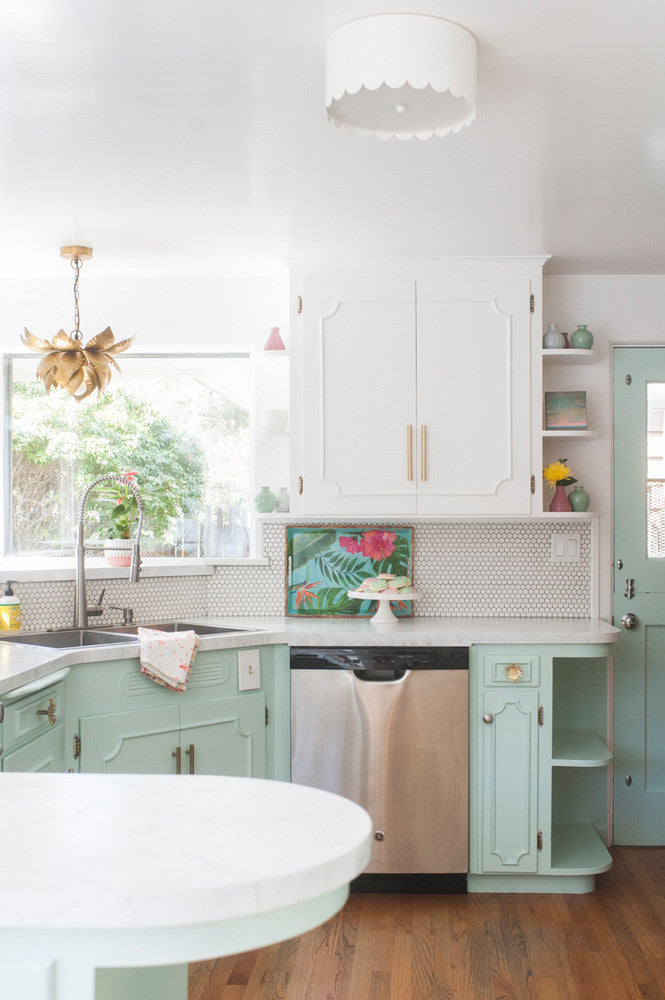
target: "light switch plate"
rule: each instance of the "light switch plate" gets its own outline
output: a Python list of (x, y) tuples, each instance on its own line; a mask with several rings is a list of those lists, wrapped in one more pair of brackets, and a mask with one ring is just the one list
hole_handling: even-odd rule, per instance
[(550, 560), (552, 563), (575, 562), (580, 562), (580, 536), (579, 532), (551, 532), (551, 555)]
[(239, 691), (255, 690), (261, 688), (260, 665), (260, 650), (256, 649), (238, 650), (238, 681)]

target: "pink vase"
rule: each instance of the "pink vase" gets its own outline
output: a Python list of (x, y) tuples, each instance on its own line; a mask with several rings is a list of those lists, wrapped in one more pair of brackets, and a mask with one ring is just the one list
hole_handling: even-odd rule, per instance
[(563, 482), (557, 482), (554, 495), (549, 507), (549, 512), (570, 512), (572, 508), (570, 501), (565, 491), (565, 487)]
[(275, 327), (271, 328), (269, 336), (263, 349), (267, 351), (280, 350), (285, 350), (285, 345), (280, 335), (279, 328)]

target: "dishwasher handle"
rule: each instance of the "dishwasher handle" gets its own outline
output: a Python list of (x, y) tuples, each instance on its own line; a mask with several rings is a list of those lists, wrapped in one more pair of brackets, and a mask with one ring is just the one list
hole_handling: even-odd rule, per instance
[(354, 675), (358, 680), (368, 682), (394, 682), (402, 680), (409, 672), (408, 670), (396, 668), (371, 668), (367, 669), (352, 670)]

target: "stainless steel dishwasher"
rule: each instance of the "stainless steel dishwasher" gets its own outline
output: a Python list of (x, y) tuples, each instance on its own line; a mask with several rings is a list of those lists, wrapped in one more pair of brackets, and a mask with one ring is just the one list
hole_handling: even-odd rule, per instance
[(292, 781), (341, 794), (367, 808), (375, 827), (373, 857), (365, 873), (356, 881), (355, 888), (391, 891), (465, 891), (468, 868), (468, 648), (358, 647), (350, 648), (292, 648), (291, 656), (292, 724)]

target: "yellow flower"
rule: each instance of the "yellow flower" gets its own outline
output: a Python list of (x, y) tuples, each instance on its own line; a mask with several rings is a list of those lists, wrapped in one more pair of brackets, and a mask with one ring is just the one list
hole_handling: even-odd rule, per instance
[(571, 469), (560, 459), (545, 467), (543, 471), (543, 477), (552, 489), (556, 483), (571, 477)]

